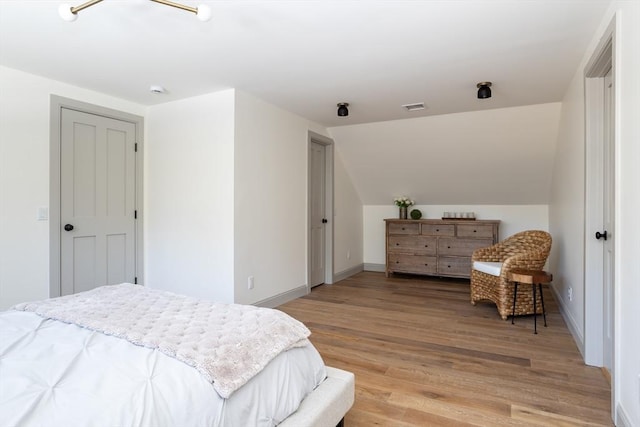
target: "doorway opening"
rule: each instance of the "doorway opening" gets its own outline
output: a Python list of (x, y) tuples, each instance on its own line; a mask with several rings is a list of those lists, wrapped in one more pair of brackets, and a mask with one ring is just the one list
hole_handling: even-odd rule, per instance
[(328, 137), (309, 131), (308, 138), (308, 239), (307, 281), (309, 289), (320, 284), (333, 284), (333, 278), (333, 173), (333, 141)]
[(616, 206), (615, 157), (616, 148), (615, 125), (615, 63), (614, 59), (615, 43), (615, 20), (610, 25), (586, 67), (584, 80), (585, 94), (585, 255), (584, 356), (586, 364), (601, 367), (611, 381), (611, 414), (615, 415), (615, 339), (615, 219)]

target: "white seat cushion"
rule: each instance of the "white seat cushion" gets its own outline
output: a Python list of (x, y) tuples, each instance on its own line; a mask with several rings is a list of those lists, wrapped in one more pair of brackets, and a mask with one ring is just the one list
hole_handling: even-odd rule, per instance
[(473, 269), (487, 274), (499, 277), (501, 273), (502, 263), (500, 262), (489, 262), (473, 261)]

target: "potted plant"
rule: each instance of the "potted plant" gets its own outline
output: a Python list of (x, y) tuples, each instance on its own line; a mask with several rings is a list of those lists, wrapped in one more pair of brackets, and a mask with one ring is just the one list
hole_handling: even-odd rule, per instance
[(407, 219), (408, 215), (408, 207), (412, 206), (415, 202), (411, 199), (410, 198), (405, 196), (401, 196), (394, 199), (394, 204), (399, 207), (399, 218), (402, 219)]

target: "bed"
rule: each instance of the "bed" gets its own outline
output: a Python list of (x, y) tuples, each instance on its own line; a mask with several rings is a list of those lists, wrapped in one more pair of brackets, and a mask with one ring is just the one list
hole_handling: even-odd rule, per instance
[(339, 425), (354, 401), (354, 378), (352, 373), (325, 366), (318, 352), (307, 339), (309, 332), (300, 322), (277, 310), (231, 304), (217, 304), (129, 284), (102, 287), (70, 296), (22, 304), (0, 314), (0, 416), (3, 426), (202, 426), (246, 427), (251, 426), (315, 427)]

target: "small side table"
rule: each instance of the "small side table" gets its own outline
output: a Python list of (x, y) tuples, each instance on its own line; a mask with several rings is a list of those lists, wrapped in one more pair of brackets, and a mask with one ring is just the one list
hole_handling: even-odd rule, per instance
[(542, 287), (542, 283), (550, 283), (554, 277), (550, 273), (540, 270), (515, 269), (508, 272), (508, 280), (514, 283), (514, 294), (512, 316), (512, 324), (514, 324), (516, 303), (518, 284), (528, 284), (532, 286), (533, 296), (534, 328), (534, 334), (537, 334), (537, 319), (536, 296), (536, 287), (539, 290), (545, 327), (547, 326)]

